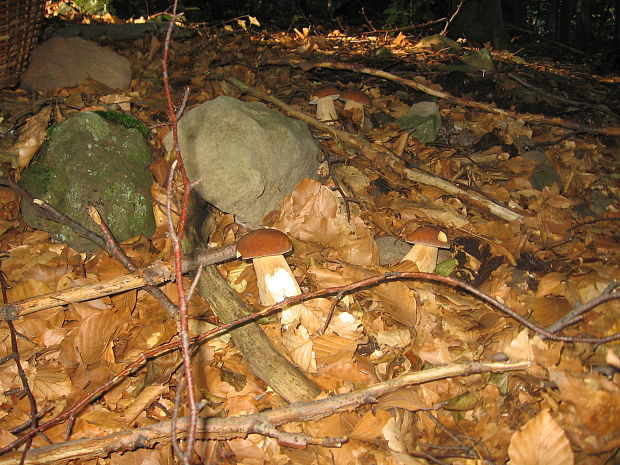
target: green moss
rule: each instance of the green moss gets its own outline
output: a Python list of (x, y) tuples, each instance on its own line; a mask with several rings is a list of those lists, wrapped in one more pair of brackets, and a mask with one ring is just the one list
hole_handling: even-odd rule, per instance
[(124, 126), (128, 128), (132, 128), (138, 130), (145, 139), (149, 139), (150, 132), (146, 125), (138, 119), (126, 113), (117, 111), (96, 111), (97, 114), (106, 120), (110, 122)]

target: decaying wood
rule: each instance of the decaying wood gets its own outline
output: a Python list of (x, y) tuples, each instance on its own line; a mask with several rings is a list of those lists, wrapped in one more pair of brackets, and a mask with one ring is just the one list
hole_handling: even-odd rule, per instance
[(407, 179), (411, 181), (436, 187), (459, 198), (465, 203), (477, 209), (507, 221), (521, 220), (521, 215), (473, 190), (458, 186), (448, 181), (418, 170), (405, 167), (400, 159), (394, 155), (387, 152), (385, 147), (374, 146), (362, 137), (340, 130), (325, 124), (286, 104), (275, 97), (250, 86), (233, 77), (227, 77), (226, 80), (241, 90), (273, 104), (283, 110), (291, 116), (305, 122), (314, 127), (330, 134), (335, 138), (360, 150), (362, 155), (374, 162), (374, 167), (379, 167), (384, 164)]
[[(297, 367), (280, 353), (273, 345), (257, 322), (253, 321), (229, 331), (232, 339), (248, 364), (253, 374), (263, 381), (288, 402), (302, 402), (312, 400), (320, 393), (320, 389)], [(197, 290), (208, 303), (221, 321), (225, 323), (237, 320), (248, 315), (249, 311), (245, 304), (227, 282), (214, 264), (204, 267), (197, 284)], [(205, 209), (197, 196), (193, 193), (188, 210), (188, 222), (184, 239), (185, 252), (190, 253), (196, 248), (204, 245), (203, 235), (208, 234), (204, 229)]]
[[(308, 444), (318, 443), (329, 444), (329, 441), (322, 441), (302, 435), (290, 435), (274, 428), (285, 423), (319, 419), (337, 412), (353, 409), (361, 405), (375, 403), (381, 396), (407, 386), (417, 385), (447, 378), (494, 372), (504, 372), (524, 370), (530, 366), (529, 360), (504, 363), (491, 363), (477, 362), (444, 366), (402, 375), (394, 379), (376, 384), (366, 389), (325, 398), (316, 401), (294, 404), (252, 415), (224, 418), (208, 418), (198, 423), (200, 439), (229, 439), (259, 432), (283, 442), (295, 443), (299, 448), (304, 446), (300, 441), (306, 440)], [(171, 435), (171, 421), (165, 421), (144, 427), (120, 432), (94, 439), (80, 439), (51, 446), (32, 449), (28, 452), (24, 465), (40, 465), (77, 459), (83, 460), (106, 457), (112, 453), (139, 449), (169, 442)], [(0, 457), (0, 465), (18, 465), (22, 455), (19, 451)], [(187, 429), (187, 418), (179, 418), (176, 425), (179, 437), (183, 437)], [(336, 445), (345, 438), (334, 438), (333, 445)]]
[[(273, 345), (258, 323), (252, 322), (232, 330), (230, 334), (236, 346), (240, 351), (254, 374), (263, 381), (288, 402), (300, 402), (312, 400), (320, 393), (320, 389), (297, 367), (280, 353)], [(220, 319), (224, 322), (234, 321), (248, 314), (248, 309), (240, 298), (228, 284), (215, 265), (205, 267), (199, 279), (197, 289)]]

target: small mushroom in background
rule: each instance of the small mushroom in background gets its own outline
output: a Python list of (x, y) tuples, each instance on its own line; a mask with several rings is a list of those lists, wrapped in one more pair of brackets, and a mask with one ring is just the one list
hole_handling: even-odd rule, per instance
[(359, 122), (360, 128), (366, 129), (366, 113), (364, 107), (370, 107), (372, 104), (371, 99), (364, 93), (357, 89), (347, 89), (341, 93), (339, 98), (345, 102), (345, 104), (343, 112), (348, 114), (351, 119)]
[(406, 242), (414, 245), (401, 261), (407, 260), (415, 263), (420, 271), (431, 273), (435, 271), (439, 249), (446, 249), (450, 247), (450, 242), (446, 234), (438, 228), (434, 227), (425, 226), (419, 228), (408, 234), (405, 238)]
[(331, 125), (338, 117), (334, 103), (340, 96), (338, 89), (330, 85), (317, 88), (312, 94), (309, 103), (317, 106), (316, 115), (316, 119)]
[[(243, 259), (252, 260), (257, 279), (260, 303), (265, 306), (273, 305), (289, 297), (301, 294), (301, 289), (296, 281), (290, 268), (284, 257), (284, 255), (292, 250), (292, 244), (287, 235), (276, 229), (262, 229), (247, 233), (239, 239), (236, 246), (238, 255)], [(283, 310), (281, 320), (283, 325), (286, 326), (296, 320), (303, 304), (297, 304)]]

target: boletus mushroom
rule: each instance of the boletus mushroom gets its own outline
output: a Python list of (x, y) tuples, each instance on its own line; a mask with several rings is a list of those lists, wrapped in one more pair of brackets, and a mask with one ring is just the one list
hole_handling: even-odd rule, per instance
[(414, 245), (401, 261), (407, 260), (416, 264), (419, 271), (431, 273), (435, 271), (439, 248), (446, 249), (450, 247), (450, 242), (446, 234), (437, 227), (423, 226), (409, 233), (405, 238), (405, 241)]
[(317, 106), (316, 113), (316, 119), (327, 124), (332, 124), (338, 117), (334, 103), (339, 97), (340, 93), (336, 87), (329, 85), (327, 86), (323, 86), (315, 89), (311, 96), (309, 103)]
[(360, 128), (365, 129), (366, 117), (366, 113), (364, 107), (371, 107), (371, 102), (370, 98), (358, 89), (347, 89), (341, 93), (339, 98), (345, 102), (343, 113), (347, 117), (354, 121), (359, 123)]
[[(289, 297), (301, 294), (301, 289), (296, 281), (290, 268), (284, 257), (284, 255), (292, 250), (292, 244), (287, 235), (276, 229), (261, 229), (247, 233), (239, 239), (236, 246), (238, 255), (243, 259), (252, 260), (257, 279), (260, 303), (265, 306), (273, 305)], [(296, 317), (290, 315), (300, 308), (296, 305), (282, 311), (282, 325), (289, 324)]]

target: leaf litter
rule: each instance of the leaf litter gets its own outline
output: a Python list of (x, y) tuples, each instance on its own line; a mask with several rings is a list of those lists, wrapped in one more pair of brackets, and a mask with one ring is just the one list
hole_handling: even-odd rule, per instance
[[(303, 291), (343, 285), (391, 271), (416, 271), (415, 264), (394, 262), (381, 265), (376, 238), (389, 235), (395, 242), (419, 226), (437, 226), (447, 232), (454, 243), (447, 256), (457, 263), (452, 275), (470, 283), (545, 328), (576, 306), (600, 295), (610, 282), (620, 280), (617, 169), (618, 139), (544, 124), (456, 105), (440, 98), (437, 102), (443, 125), (435, 142), (423, 144), (392, 122), (406, 114), (411, 103), (425, 96), (370, 74), (264, 65), (272, 59), (295, 54), (316, 62), (332, 58), (377, 69), (399, 60), (431, 69), (446, 59), (446, 51), (420, 47), (405, 37), (354, 37), (335, 30), (322, 36), (310, 30), (272, 33), (230, 27), (172, 44), (171, 75), (176, 101), (180, 101), (184, 83), (190, 86), (188, 108), (222, 94), (255, 101), (218, 76), (232, 75), (311, 115), (308, 97), (315, 86), (330, 82), (341, 88), (359, 88), (374, 101), (367, 115), (373, 126), (360, 128), (359, 113), (336, 123), (345, 130), (361, 133), (378, 150), (394, 150), (404, 164), (476, 189), (524, 214), (523, 222), (499, 220), (438, 188), (406, 180), (379, 157), (372, 162), (347, 144), (314, 131), (326, 158), (318, 181), (304, 180), (264, 222), (289, 234), (296, 250), (288, 260)], [(342, 296), (326, 329), (321, 331), (334, 297), (306, 301), (297, 315), (265, 321), (265, 333), (326, 393), (342, 395), (409, 372), (458, 362), (502, 359), (533, 361), (525, 372), (485, 374), (451, 378), (392, 391), (377, 402), (315, 420), (283, 425), (281, 430), (318, 436), (347, 436), (350, 440), (337, 450), (315, 446), (299, 449), (279, 445), (275, 439), (256, 434), (224, 441), (198, 441), (195, 453), (206, 463), (219, 457), (228, 463), (377, 464), (442, 463), (548, 463), (610, 463), (620, 446), (620, 379), (617, 343), (598, 346), (544, 340), (473, 296), (436, 282), (406, 280), (390, 282)], [(59, 306), (23, 316), (15, 322), (20, 358), (42, 419), (46, 421), (69, 407), (149, 349), (176, 339), (176, 323), (141, 289), (79, 303)], [(124, 274), (123, 268), (101, 251), (87, 258), (49, 240), (48, 234), (28, 229), (19, 219), (17, 195), (4, 186), (0, 191), (2, 266), (9, 302)], [(44, 139), (47, 120), (57, 122), (78, 111), (116, 104), (148, 123), (158, 147), (168, 129), (161, 83), (161, 43), (153, 36), (120, 47), (135, 71), (131, 92), (111, 94), (94, 82), (57, 92), (55, 107), (46, 106), (29, 116), (12, 150), (21, 167)], [(34, 448), (151, 425), (170, 418), (179, 381), (180, 356), (175, 352), (152, 359), (91, 404), (71, 425), (57, 425), (32, 440)], [(214, 417), (247, 415), (283, 405), (283, 401), (251, 373), (226, 333), (202, 343), (195, 356), (197, 388), (205, 400), (205, 415)], [(15, 365), (7, 359), (1, 366), (0, 447), (14, 440), (31, 415)], [(564, 334), (606, 336), (620, 332), (620, 307), (614, 299), (588, 313)], [(160, 207), (155, 206), (159, 227), (155, 236), (127, 241), (122, 247), (140, 266), (171, 255)], [(250, 308), (259, 309), (257, 281), (248, 265), (235, 260), (220, 267)], [(108, 463), (173, 463), (170, 447), (165, 442), (152, 449), (139, 449), (101, 459)], [(217, 213), (211, 245), (231, 243), (245, 231), (228, 215)], [(197, 294), (191, 301), (192, 330), (196, 335), (218, 324), (205, 301)], [(169, 161), (158, 157), (153, 163), (153, 198), (163, 205)], [(530, 156), (533, 149), (544, 154), (560, 181), (533, 187), (538, 162)], [(492, 51), (493, 59), (526, 76), (535, 74), (536, 62), (525, 68), (509, 53)], [(420, 73), (412, 79), (438, 92), (445, 91), (442, 73)], [(502, 77), (497, 96), (519, 105), (519, 87)], [(8, 330), (1, 327), (0, 357), (12, 353)], [(601, 126), (618, 124), (586, 108), (582, 114)], [(583, 88), (582, 77), (568, 72), (572, 92)], [(175, 301), (175, 286), (167, 283), (162, 290)], [(19, 90), (3, 94), (24, 100)], [(592, 78), (587, 85), (606, 88)], [(385, 62), (375, 57), (384, 49)]]

